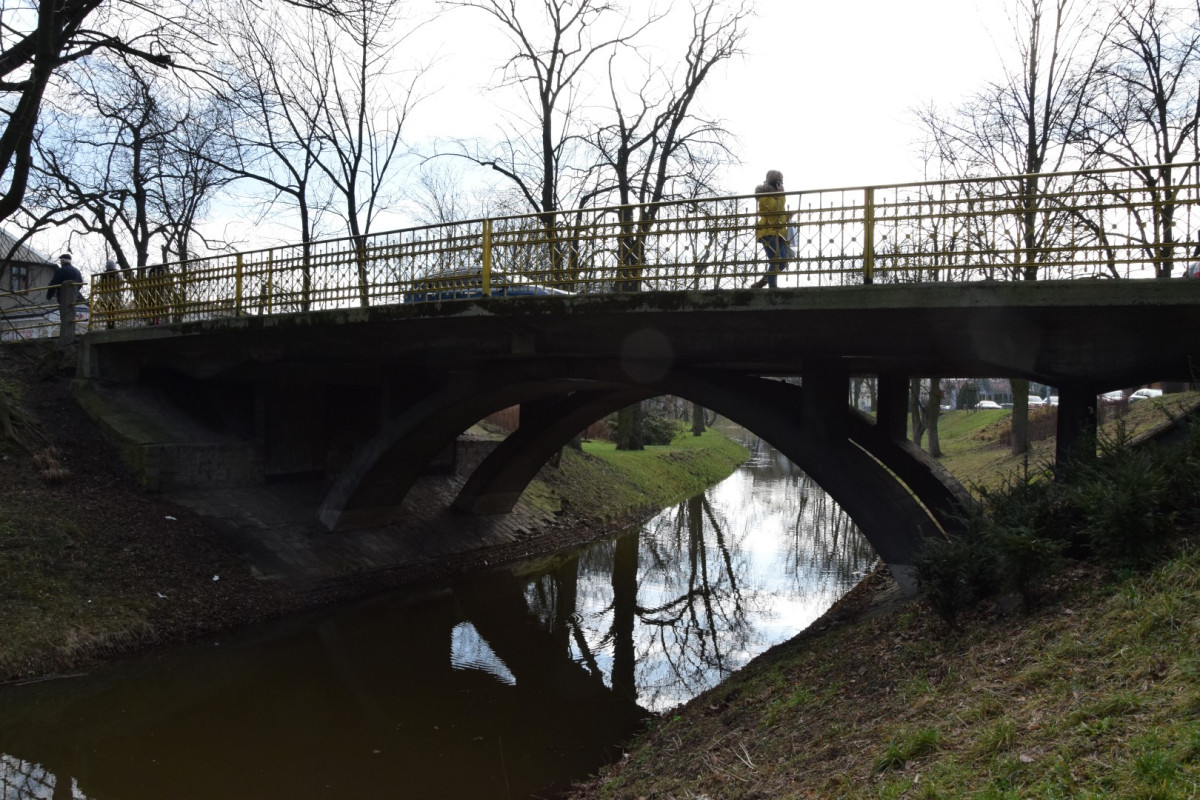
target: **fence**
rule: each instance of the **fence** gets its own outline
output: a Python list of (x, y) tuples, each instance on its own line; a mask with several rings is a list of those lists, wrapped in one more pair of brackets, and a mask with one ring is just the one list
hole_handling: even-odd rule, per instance
[[(9, 342), (60, 337), (62, 326), (62, 312), (58, 301), (49, 301), (45, 299), (48, 287), (43, 286), (15, 292), (0, 292), (0, 342)], [(89, 318), (89, 309), (86, 303), (80, 302), (74, 306), (74, 322), (80, 326), (86, 325)]]
[(226, 255), (126, 273), (108, 273), (92, 279), (91, 325), (112, 327), (250, 314), (264, 314), (491, 297), (574, 295), (657, 290), (713, 290), (755, 286), (771, 269), (757, 238), (766, 225), (786, 234), (791, 246), (778, 263), (781, 285), (794, 287), (946, 281), (1155, 277), (1177, 275), (1199, 245), (1197, 163), (1174, 166), (1175, 185), (1146, 187), (1140, 171), (1121, 169), (823, 190), (784, 194), (787, 212), (774, 220), (759, 217), (754, 196), (697, 199), (652, 205), (586, 208), (553, 213), (473, 220)]

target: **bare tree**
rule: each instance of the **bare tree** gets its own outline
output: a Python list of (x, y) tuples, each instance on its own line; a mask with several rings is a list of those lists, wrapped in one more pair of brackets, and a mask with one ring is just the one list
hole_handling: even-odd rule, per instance
[[(696, 115), (697, 98), (713, 67), (740, 54), (740, 43), (745, 33), (742, 23), (750, 12), (745, 4), (728, 7), (719, 0), (705, 0), (692, 4), (692, 33), (678, 68), (666, 70), (634, 50), (633, 55), (642, 59), (645, 77), (633, 93), (625, 92), (618, 52), (609, 56), (608, 77), (612, 121), (589, 138), (603, 168), (597, 175), (599, 194), (615, 194), (621, 230), (619, 250), (622, 292), (641, 289), (641, 272), (645, 262), (645, 245), (663, 200), (675, 197), (712, 193), (712, 187), (705, 179), (722, 159), (731, 158), (727, 146), (728, 133), (719, 122)], [(640, 450), (640, 404), (619, 411), (616, 444), (619, 450)]]
[[(57, 74), (96, 55), (108, 53), (159, 67), (178, 65), (208, 51), (210, 43), (197, 34), (204, 27), (192, 24), (191, 5), (157, 0), (124, 0), (115, 3), (104, 0), (11, 0), (0, 7), (0, 117), (4, 118), (0, 139), (0, 220), (8, 218), (21, 207), (33, 166), (35, 131), (47, 92)], [(317, 8), (328, 14), (337, 14), (338, 0), (281, 0), (291, 6)]]
[[(951, 116), (944, 117), (931, 108), (919, 114), (942, 164), (949, 172), (964, 176), (987, 174), (1016, 175), (1010, 191), (1020, 201), (1015, 208), (1014, 240), (1005, 248), (1019, 254), (1005, 269), (1013, 279), (1036, 280), (1057, 230), (1053, 221), (1054, 213), (1071, 213), (1055, 207), (1046, 195), (1044, 173), (1062, 170), (1065, 165), (1080, 166), (1081, 153), (1071, 145), (1078, 139), (1090, 91), (1097, 72), (1099, 48), (1089, 51), (1092, 10), (1075, 0), (1013, 0), (1008, 17), (1018, 59), (1005, 69), (1005, 76), (972, 97)], [(1028, 381), (1013, 380), (1014, 403), (1012, 451), (1015, 456), (1028, 451)]]
[(622, 75), (631, 71), (620, 66), (617, 53), (610, 56), (608, 75), (612, 122), (599, 128), (590, 139), (604, 168), (598, 180), (612, 182), (620, 212), (621, 235), (620, 256), (625, 278), (621, 285), (626, 291), (639, 289), (639, 272), (644, 260), (644, 243), (662, 200), (714, 193), (710, 179), (717, 164), (733, 159), (727, 145), (729, 135), (719, 121), (699, 116), (696, 112), (697, 97), (714, 67), (741, 54), (740, 44), (745, 34), (743, 23), (750, 13), (747, 4), (730, 5), (720, 0), (700, 0), (692, 3), (692, 33), (678, 67), (666, 70), (634, 50), (633, 54), (643, 60), (645, 77), (636, 91), (626, 92)]
[[(281, 201), (294, 208), (301, 242), (305, 248), (319, 235), (323, 215), (328, 209), (329, 195), (321, 183), (318, 165), (324, 153), (318, 121), (327, 100), (330, 84), (320, 75), (306, 75), (304, 53), (312, 51), (311, 41), (302, 32), (311, 26), (288, 26), (280, 16), (246, 5), (232, 20), (224, 46), (229, 58), (230, 97), (238, 116), (229, 129), (234, 156), (228, 167), (234, 175), (265, 188), (271, 195), (264, 211)], [(305, 286), (310, 282), (305, 268)]]
[(153, 194), (164, 147), (174, 125), (163, 110), (153, 77), (136, 68), (126, 69), (124, 65), (110, 63), (106, 66), (95, 65), (76, 82), (64, 109), (56, 109), (52, 124), (38, 140), (36, 170), (39, 180), (30, 195), (39, 207), (54, 210), (56, 224), (74, 224), (84, 231), (99, 235), (124, 271), (144, 272), (155, 240), (164, 234), (164, 225), (156, 213)]
[(401, 154), (404, 126), (420, 99), (419, 84), (427, 69), (416, 64), (403, 71), (396, 69), (394, 56), (419, 29), (417, 25), (396, 36), (395, 26), (403, 0), (343, 0), (343, 15), (325, 22), (317, 68), (330, 85), (328, 97), (320, 109), (319, 127), (325, 147), (324, 157), (317, 162), (335, 188), (340, 199), (347, 232), (352, 237), (366, 236), (382, 207), (392, 198), (386, 193)]
[[(54, 75), (64, 67), (102, 51), (122, 53), (161, 66), (172, 64), (172, 56), (161, 48), (162, 25), (152, 24), (140, 35), (124, 37), (89, 26), (88, 22), (96, 22), (101, 27), (121, 27), (114, 14), (98, 14), (105, 0), (61, 0), (57, 2), (26, 1), (5, 6), (0, 32), (0, 108), (4, 118), (4, 128), (0, 136), (0, 184), (6, 188), (0, 200), (0, 220), (9, 217), (20, 208), (29, 182), (36, 128), (46, 92)], [(146, 12), (153, 16), (153, 4), (130, 2), (123, 5), (122, 14)]]
[(562, 280), (563, 248), (558, 241), (556, 212), (561, 209), (581, 206), (595, 186), (573, 171), (588, 175), (594, 165), (574, 158), (583, 141), (581, 108), (593, 81), (587, 70), (592, 61), (632, 41), (660, 16), (652, 11), (639, 23), (628, 24), (624, 10), (609, 0), (541, 0), (539, 21), (528, 5), (519, 10), (516, 0), (441, 0), (447, 6), (474, 9), (490, 15), (512, 42), (514, 52), (501, 68), (501, 86), (518, 89), (527, 107), (525, 115), (513, 114), (505, 120), (506, 127), (495, 149), (461, 143), (460, 156), (500, 173), (518, 192), (528, 209), (540, 215), (549, 243), (552, 267), (556, 280)]
[[(350, 236), (360, 239), (368, 234), (380, 211), (392, 205), (391, 189), (402, 154), (404, 124), (420, 98), (416, 87), (425, 69), (417, 65), (403, 74), (394, 66), (395, 55), (416, 27), (394, 36), (401, 0), (344, 0), (337, 17), (311, 16), (300, 25), (252, 7), (245, 8), (229, 38), (231, 84), (245, 124), (235, 126), (233, 135), (239, 151), (235, 174), (270, 189), (273, 201), (284, 200), (296, 209), (307, 266), (309, 249), (324, 216), (336, 213)], [(359, 261), (360, 303), (367, 304), (369, 279), (365, 259)], [(304, 297), (308, 297), (312, 277), (304, 267)]]
[[(335, 189), (348, 234), (362, 244), (378, 213), (391, 202), (387, 190), (400, 157), (404, 126), (420, 98), (417, 87), (426, 69), (417, 65), (401, 77), (393, 65), (393, 54), (418, 30), (414, 27), (398, 37), (392, 35), (402, 0), (347, 0), (344, 15), (324, 23), (322, 41), (313, 66), (329, 83), (329, 94), (319, 112), (318, 125), (325, 150), (317, 164)], [(367, 307), (370, 300), (369, 260), (364, 255), (357, 259), (360, 304)]]
[(1194, 6), (1185, 13), (1158, 0), (1116, 0), (1110, 4), (1113, 18), (1105, 43), (1097, 90), (1089, 97), (1087, 125), (1079, 131), (1078, 143), (1117, 165), (1134, 168), (1137, 177), (1153, 198), (1148, 221), (1140, 218), (1146, 212), (1138, 205), (1130, 210), (1139, 217), (1135, 231), (1142, 231), (1142, 243), (1158, 277), (1170, 278), (1174, 261), (1187, 255), (1176, 251), (1175, 212), (1178, 187), (1194, 177), (1193, 167), (1179, 163), (1200, 159), (1197, 141), (1200, 110), (1200, 15)]
[(423, 162), (418, 173), (418, 190), (413, 199), (417, 207), (417, 220), (424, 224), (443, 224), (487, 215), (488, 199), (468, 193), (464, 187), (465, 181), (461, 170), (445, 160), (430, 158)]
[(215, 193), (229, 184), (235, 177), (223, 166), (230, 162), (229, 140), (220, 132), (230, 129), (229, 107), (219, 100), (210, 98), (206, 100), (185, 101), (174, 109), (168, 135), (153, 153), (159, 158), (152, 194), (160, 216), (163, 236), (162, 262), (176, 261), (184, 264), (195, 255), (192, 245), (193, 238), (201, 235), (198, 226)]

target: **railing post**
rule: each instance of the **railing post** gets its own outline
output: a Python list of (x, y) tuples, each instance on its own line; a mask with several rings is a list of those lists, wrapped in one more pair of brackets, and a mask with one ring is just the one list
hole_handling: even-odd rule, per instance
[(60, 329), (58, 341), (58, 346), (62, 348), (68, 347), (74, 343), (76, 330), (75, 319), (76, 292), (79, 285), (69, 281), (65, 281), (59, 286), (58, 294), (60, 321)]
[[(92, 329), (92, 325), (98, 310), (98, 305), (96, 301), (97, 287), (99, 284), (98, 276), (92, 275), (88, 280), (89, 289), (87, 301), (88, 311), (88, 320), (85, 328), (88, 332)], [(102, 305), (108, 306), (107, 302)]]
[(482, 282), (482, 292), (484, 297), (490, 297), (491, 293), (490, 276), (492, 264), (492, 221), (484, 218), (482, 232), (482, 264), (481, 268)]
[(260, 313), (264, 313), (269, 314), (273, 313), (274, 277), (274, 249), (268, 250), (267, 269), (267, 278), (265, 288), (267, 293), (265, 309), (260, 309)]
[(243, 309), (243, 255), (239, 252), (236, 256), (235, 287), (235, 315), (241, 316)]
[(873, 284), (874, 252), (875, 206), (874, 187), (866, 187), (865, 192), (864, 215), (864, 232), (863, 273), (864, 284)]

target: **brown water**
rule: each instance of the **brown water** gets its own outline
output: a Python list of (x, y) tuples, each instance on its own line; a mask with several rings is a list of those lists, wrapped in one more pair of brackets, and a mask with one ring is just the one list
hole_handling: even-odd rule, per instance
[(875, 559), (870, 547), (823, 492), (769, 447), (751, 441), (756, 456), (723, 483), (660, 514), (641, 528), (551, 560), (498, 572), (417, 596), (395, 595), (298, 617), (288, 622), (113, 667), (99, 673), (0, 690), (0, 798), (35, 798), (180, 798), (544, 798), (614, 758), (651, 713), (662, 713), (720, 682), (765, 649), (797, 634), (853, 585)]

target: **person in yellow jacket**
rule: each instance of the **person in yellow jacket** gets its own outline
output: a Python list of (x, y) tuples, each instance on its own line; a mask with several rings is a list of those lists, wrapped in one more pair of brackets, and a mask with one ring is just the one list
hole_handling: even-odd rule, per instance
[(777, 274), (786, 268), (786, 260), (791, 257), (787, 228), (793, 212), (786, 211), (782, 173), (777, 170), (771, 170), (766, 173), (766, 181), (755, 189), (758, 216), (756, 228), (757, 239), (762, 244), (769, 263), (767, 274), (753, 285), (753, 288), (776, 287)]

